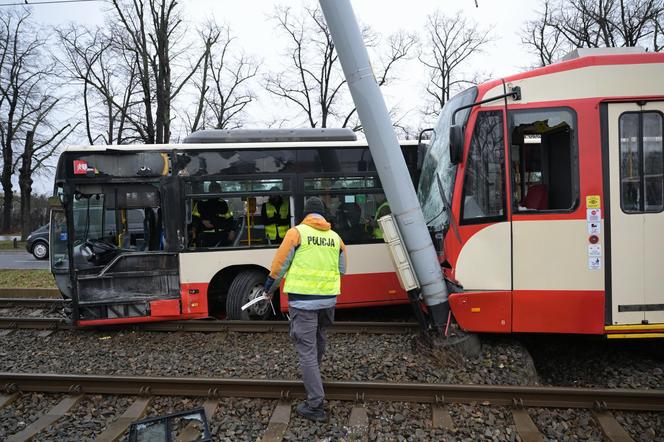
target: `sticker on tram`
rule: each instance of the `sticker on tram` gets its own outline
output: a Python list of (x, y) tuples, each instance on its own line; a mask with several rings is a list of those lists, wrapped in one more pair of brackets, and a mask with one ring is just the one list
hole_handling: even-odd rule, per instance
[(588, 209), (599, 209), (600, 207), (600, 196), (598, 195), (588, 195), (590, 196), (586, 196), (586, 205)]
[(588, 247), (588, 256), (591, 257), (601, 257), (602, 254), (601, 249), (601, 245), (599, 244), (589, 244)]
[(601, 225), (599, 222), (588, 222), (587, 226), (588, 228), (588, 234), (591, 235), (600, 235)]
[(601, 218), (601, 209), (587, 209), (587, 219), (588, 223), (599, 223)]
[(601, 269), (601, 258), (599, 257), (588, 257), (588, 268), (591, 270), (597, 270)]

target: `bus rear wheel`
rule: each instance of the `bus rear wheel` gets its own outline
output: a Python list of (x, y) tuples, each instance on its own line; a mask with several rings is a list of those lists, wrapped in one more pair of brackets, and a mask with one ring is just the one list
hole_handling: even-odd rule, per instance
[(245, 270), (237, 275), (233, 280), (229, 288), (226, 303), (227, 318), (231, 320), (264, 320), (269, 318), (272, 313), (272, 309), (268, 302), (258, 302), (242, 312), (241, 308), (244, 304), (261, 295), (267, 272), (256, 270)]

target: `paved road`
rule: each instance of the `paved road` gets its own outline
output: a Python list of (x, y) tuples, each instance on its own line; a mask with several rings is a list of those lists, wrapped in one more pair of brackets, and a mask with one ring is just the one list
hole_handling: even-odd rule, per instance
[(0, 269), (49, 269), (49, 260), (37, 260), (30, 254), (25, 251), (0, 251)]

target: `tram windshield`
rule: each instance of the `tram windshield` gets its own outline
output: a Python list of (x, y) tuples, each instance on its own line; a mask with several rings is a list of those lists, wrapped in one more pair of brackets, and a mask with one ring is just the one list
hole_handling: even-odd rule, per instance
[[(418, 193), (419, 199), (427, 225), (438, 231), (442, 231), (449, 225), (449, 215), (445, 201), (451, 203), (452, 191), (454, 184), (456, 165), (450, 163), (449, 142), (449, 132), (454, 111), (460, 107), (474, 102), (477, 95), (477, 87), (472, 87), (456, 95), (445, 104), (442, 110), (431, 139), (430, 146), (425, 158), (418, 187)], [(456, 124), (466, 124), (470, 108), (458, 112), (456, 119)], [(437, 176), (442, 185), (444, 196), (439, 190), (437, 182)]]

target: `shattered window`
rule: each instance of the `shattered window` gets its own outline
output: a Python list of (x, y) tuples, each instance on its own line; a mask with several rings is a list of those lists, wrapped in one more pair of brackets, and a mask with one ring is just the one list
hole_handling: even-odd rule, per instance
[[(477, 95), (477, 88), (473, 87), (455, 96), (446, 103), (442, 110), (437, 124), (434, 130), (434, 135), (424, 161), (418, 188), (418, 195), (425, 219), (428, 225), (438, 231), (442, 231), (449, 224), (449, 215), (446, 206), (451, 203), (452, 194), (457, 167), (450, 162), (449, 141), (449, 133), (454, 111), (460, 107), (474, 102)], [(470, 109), (466, 109), (457, 113), (455, 123), (465, 125)], [(444, 193), (440, 192), (438, 183), (439, 179)]]

